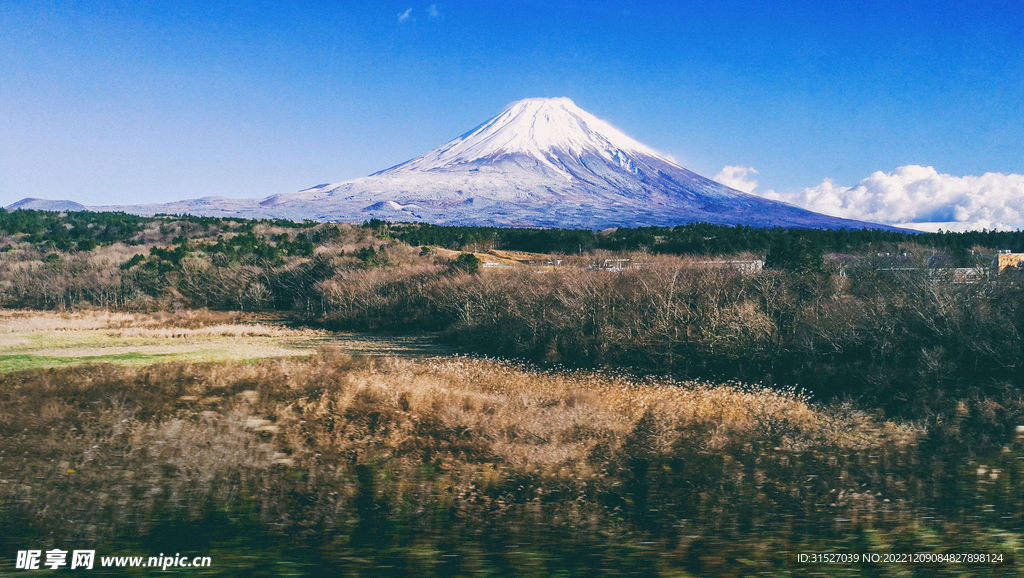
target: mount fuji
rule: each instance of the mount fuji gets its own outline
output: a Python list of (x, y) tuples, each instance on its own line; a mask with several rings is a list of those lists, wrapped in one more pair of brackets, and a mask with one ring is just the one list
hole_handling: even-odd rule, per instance
[[(92, 207), (93, 210), (121, 210), (137, 214), (186, 213), (214, 216), (263, 217), (341, 221), (361, 221), (371, 218), (399, 221), (420, 221), (441, 224), (584, 228), (599, 229), (618, 226), (667, 226), (696, 222), (764, 227), (839, 228), (888, 227), (827, 216), (732, 189), (690, 171), (582, 109), (567, 98), (531, 98), (510, 104), (498, 115), (461, 136), (421, 156), (363, 178), (317, 186), (297, 192), (247, 200), (212, 197), (166, 204)], [(20, 208), (33, 208), (29, 202)]]

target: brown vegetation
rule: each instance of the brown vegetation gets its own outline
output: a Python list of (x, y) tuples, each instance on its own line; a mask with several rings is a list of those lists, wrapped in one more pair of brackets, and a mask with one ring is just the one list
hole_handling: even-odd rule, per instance
[[(1024, 286), (1015, 278), (1000, 278), (967, 285), (925, 272), (880, 271), (870, 259), (851, 261), (841, 274), (804, 246), (774, 256), (780, 267), (751, 273), (701, 265), (703, 258), (599, 251), (563, 258), (563, 267), (521, 267), (498, 274), (483, 268), (478, 275), (459, 265), (453, 251), (448, 258), (394, 241), (383, 231), (360, 226), (323, 224), (296, 229), (262, 223), (223, 223), (215, 230), (187, 222), (167, 222), (140, 234), (178, 245), (154, 246), (141, 262), (116, 264), (139, 250), (116, 244), (61, 256), (57, 260), (25, 243), (0, 255), (0, 305), (36, 308), (112, 307), (121, 310), (163, 311), (199, 308), (287, 313), (306, 322), (336, 328), (442, 333), (445, 339), (465, 351), (578, 368), (611, 368), (690, 379), (728, 380), (803, 388), (820, 399), (848, 398), (886, 412), (939, 425), (958, 419), (966, 406), (966, 422), (946, 432), (980, 451), (1000, 447), (1024, 418)], [(614, 272), (586, 267), (613, 257), (628, 257), (641, 267)], [(288, 253), (295, 243), (306, 243), (311, 252)]]
[(341, 272), (317, 285), (329, 318), (346, 328), (444, 329), (447, 339), (469, 351), (527, 359), (537, 363), (584, 367), (628, 368), (635, 372), (718, 380), (734, 379), (805, 388), (820, 399), (850, 398), (896, 415), (942, 424), (956, 419), (976, 450), (1001, 446), (1024, 419), (1024, 355), (1024, 286), (1009, 279), (973, 284), (955, 284), (937, 276), (877, 272), (872, 269), (851, 270), (848, 276), (768, 270), (749, 275), (723, 269), (701, 269), (674, 257), (649, 260), (646, 267), (616, 273), (569, 268), (550, 273), (512, 272), (502, 275), (448, 275), (395, 270)]
[[(14, 373), (0, 378), (0, 498), (4, 546), (59, 544), (158, 544), (161, 549), (223, 545), (227, 574), (301, 555), (297, 569), (315, 576), (328, 568), (353, 574), (462, 575), (477, 572), (523, 575), (622, 573), (745, 575), (743, 564), (789, 568), (798, 549), (855, 549), (867, 537), (882, 545), (934, 549), (934, 538), (951, 551), (983, 546), (1008, 553), (1014, 534), (996, 532), (1019, 502), (1021, 474), (1016, 444), (999, 462), (983, 464), (999, 475), (974, 480), (976, 465), (948, 463), (940, 456), (923, 454), (921, 427), (884, 421), (848, 406), (818, 406), (791, 392), (744, 386), (638, 380), (601, 373), (537, 372), (505, 363), (458, 358), (424, 361), (352, 357), (328, 349), (313, 357), (244, 364), (166, 364), (137, 368), (105, 366)], [(936, 521), (922, 523), (925, 511)]]

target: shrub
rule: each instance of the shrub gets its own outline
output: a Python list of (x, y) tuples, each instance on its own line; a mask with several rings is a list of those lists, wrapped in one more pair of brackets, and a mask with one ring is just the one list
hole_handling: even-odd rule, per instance
[(449, 265), (449, 270), (453, 272), (463, 272), (472, 275), (477, 274), (480, 268), (481, 260), (472, 253), (461, 253), (458, 257), (451, 261)]

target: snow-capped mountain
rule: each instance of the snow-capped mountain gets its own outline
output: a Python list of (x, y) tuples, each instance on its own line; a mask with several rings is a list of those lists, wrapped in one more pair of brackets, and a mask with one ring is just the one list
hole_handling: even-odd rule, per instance
[(829, 227), (863, 227), (867, 224), (833, 218), (740, 192), (682, 168), (667, 157), (633, 139), (606, 122), (579, 108), (568, 98), (532, 98), (512, 103), (501, 113), (471, 131), (419, 157), (363, 178), (312, 188), (298, 193), (275, 195), (259, 203), (263, 209), (285, 214), (304, 214), (316, 218), (381, 218), (455, 224), (549, 226), (600, 228), (614, 226), (671, 225), (697, 221), (764, 226)]
[(632, 139), (605, 122), (579, 108), (568, 98), (537, 99), (518, 101), (508, 106), (502, 113), (470, 132), (424, 155), (378, 173), (373, 176), (451, 170), (468, 166), (477, 167), (515, 158), (527, 159), (568, 181), (579, 178), (570, 163), (588, 158), (612, 165), (635, 174), (637, 170), (630, 157), (653, 157), (665, 162), (670, 162), (653, 150)]
[(680, 167), (669, 158), (627, 136), (608, 123), (579, 108), (568, 98), (533, 98), (512, 103), (498, 115), (465, 134), (421, 156), (364, 178), (313, 187), (299, 192), (275, 195), (262, 200), (232, 200), (216, 197), (158, 205), (101, 207), (145, 214), (182, 212), (209, 215), (355, 221), (376, 218), (444, 224), (600, 228), (616, 226), (671, 225), (700, 221), (736, 225), (839, 228), (878, 226), (831, 217), (737, 191)]

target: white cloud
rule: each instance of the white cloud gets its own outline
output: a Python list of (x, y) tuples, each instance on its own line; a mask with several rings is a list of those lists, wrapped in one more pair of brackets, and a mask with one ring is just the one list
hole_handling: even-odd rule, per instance
[(758, 182), (754, 179), (748, 177), (752, 174), (758, 174), (758, 171), (751, 167), (735, 166), (725, 166), (713, 179), (713, 180), (737, 190), (748, 193), (752, 192), (758, 187)]
[(440, 10), (436, 4), (431, 4), (426, 10), (428, 17), (432, 19), (436, 19), (440, 17)]
[(412, 19), (412, 9), (411, 7), (398, 14), (398, 22), (401, 23), (406, 21)]
[[(774, 200), (779, 200), (828, 215), (932, 231), (940, 229), (955, 231), (986, 229), (1012, 230), (1024, 228), (1024, 174), (986, 173), (980, 176), (956, 176), (938, 173), (933, 167), (906, 165), (888, 173), (878, 171), (853, 186), (838, 185), (832, 179), (825, 179), (818, 185), (800, 190), (781, 191), (749, 189), (754, 194)], [(740, 190), (744, 189), (728, 182), (731, 177), (736, 184), (747, 185), (757, 182), (747, 178), (750, 170), (743, 167), (725, 167), (716, 180)]]

